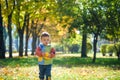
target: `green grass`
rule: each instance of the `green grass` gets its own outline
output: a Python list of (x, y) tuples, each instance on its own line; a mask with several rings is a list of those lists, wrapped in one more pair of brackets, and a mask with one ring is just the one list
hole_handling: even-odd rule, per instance
[[(52, 80), (119, 80), (120, 78), (120, 61), (117, 60), (117, 58), (112, 58), (114, 57), (108, 58), (100, 57), (96, 59), (96, 63), (92, 63), (92, 59), (91, 57), (85, 58), (80, 58), (80, 56), (75, 54), (70, 55), (68, 54), (66, 55), (58, 55), (54, 60), (52, 71)], [(0, 60), (0, 80), (39, 80), (38, 75), (39, 72), (37, 58), (35, 57), (23, 57), (21, 58), (14, 58), (8, 59), (10, 58)]]

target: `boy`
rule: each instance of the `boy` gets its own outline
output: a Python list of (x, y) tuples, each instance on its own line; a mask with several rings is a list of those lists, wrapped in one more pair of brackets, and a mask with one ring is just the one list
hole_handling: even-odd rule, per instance
[(44, 31), (41, 35), (41, 41), (40, 45), (36, 48), (36, 54), (38, 57), (39, 71), (39, 76), (40, 80), (44, 80), (44, 76), (46, 75), (46, 80), (51, 80), (51, 72), (52, 62), (52, 58), (56, 57), (55, 56), (55, 52), (54, 48), (51, 48), (50, 43), (50, 37), (49, 33), (45, 32)]

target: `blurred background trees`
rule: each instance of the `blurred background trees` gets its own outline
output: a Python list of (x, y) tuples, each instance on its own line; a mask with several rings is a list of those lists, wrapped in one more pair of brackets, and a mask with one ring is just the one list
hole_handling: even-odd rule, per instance
[[(10, 59), (14, 56), (11, 54), (15, 51), (19, 53), (19, 56), (28, 55), (28, 50), (30, 50), (32, 55), (34, 55), (34, 53), (36, 46), (40, 43), (39, 41), (39, 37), (41, 32), (46, 31), (50, 33), (51, 35), (52, 40), (52, 44), (57, 48), (55, 49), (63, 53), (81, 53), (81, 57), (87, 57), (87, 53), (90, 53), (93, 49), (93, 62), (95, 62), (96, 58), (96, 53), (100, 51), (102, 51), (102, 52), (104, 56), (107, 50), (108, 53), (112, 52), (117, 54), (119, 60), (120, 58), (120, 48), (119, 44), (120, 40), (120, 2), (117, 0), (1, 0), (0, 5), (1, 3), (1, 14), (0, 19), (1, 23), (0, 28), (0, 39), (1, 45), (6, 45), (6, 51), (8, 51)], [(5, 51), (4, 53), (5, 48), (4, 47), (0, 47), (0, 58), (5, 58)], [(4, 41), (2, 41), (5, 36), (1, 36), (6, 33), (4, 32), (2, 27), (6, 28), (7, 34), (7, 39)], [(103, 44), (108, 44), (107, 45), (107, 49), (103, 48)], [(108, 41), (108, 43), (105, 43), (105, 41)], [(3, 21), (2, 19), (3, 16)], [(113, 47), (115, 48), (110, 48)]]

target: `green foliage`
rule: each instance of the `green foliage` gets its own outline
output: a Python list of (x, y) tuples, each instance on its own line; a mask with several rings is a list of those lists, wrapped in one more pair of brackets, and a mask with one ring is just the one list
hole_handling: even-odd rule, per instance
[(56, 51), (59, 51), (57, 52), (62, 51), (63, 51), (63, 46), (59, 44), (55, 46)]
[(87, 53), (89, 53), (92, 49), (92, 44), (91, 43), (87, 43)]
[(107, 47), (107, 52), (112, 52), (113, 54), (114, 48), (114, 44), (109, 44)]
[(69, 51), (72, 53), (78, 53), (80, 48), (80, 45), (76, 44), (71, 44), (73, 45), (69, 46)]
[(104, 57), (106, 54), (107, 52), (111, 57), (114, 52), (116, 56), (119, 54), (120, 50), (120, 44), (118, 43), (116, 44), (105, 44), (101, 45), (101, 51)]
[(107, 44), (105, 44), (101, 45), (101, 49), (100, 47), (101, 51), (102, 55), (103, 53), (103, 56), (105, 56), (107, 52), (106, 50), (107, 46)]
[[(119, 0), (14, 0), (16, 1), (15, 5), (15, 12), (14, 10), (12, 19), (13, 23), (14, 24), (19, 28), (21, 29), (23, 26), (24, 20), (24, 16), (25, 12), (29, 13), (30, 15), (30, 21), (35, 19), (39, 20), (38, 26), (42, 25), (41, 24), (41, 23), (45, 23), (45, 21), (43, 21), (43, 18), (47, 18), (45, 27), (46, 26), (47, 26), (50, 28), (54, 27), (56, 30), (56, 27), (54, 26), (58, 25), (59, 22), (56, 21), (63, 21), (67, 24), (59, 23), (64, 25), (64, 29), (67, 25), (71, 31), (71, 33), (73, 29), (76, 28), (76, 30), (80, 30), (81, 33), (94, 33), (98, 35), (99, 35), (102, 33), (110, 40), (115, 40), (113, 41), (118, 42), (120, 38), (120, 25), (119, 27), (120, 21), (120, 7)], [(4, 0), (1, 0), (2, 5), (2, 9), (3, 13), (2, 13), (4, 21), (5, 21), (6, 24), (6, 20), (5, 17), (10, 14), (11, 10), (12, 12), (13, 0), (8, 0), (9, 3), (8, 8), (9, 9), (6, 9)], [(71, 38), (68, 40), (63, 41), (63, 45), (66, 46), (74, 44), (80, 44), (81, 46), (81, 36), (76, 38)], [(77, 36), (75, 34), (71, 34), (75, 37)], [(101, 52), (105, 52), (107, 51), (102, 49), (103, 51)], [(53, 26), (48, 26), (48, 23), (49, 24)], [(65, 16), (67, 16), (68, 17), (64, 19)], [(30, 24), (31, 26), (31, 21)], [(66, 30), (65, 32), (67, 32)], [(119, 47), (117, 48), (119, 49)], [(88, 49), (87, 51), (89, 51)], [(73, 20), (70, 20), (71, 19)], [(118, 51), (119, 52), (120, 50)]]
[(115, 53), (117, 57), (120, 53), (120, 43), (116, 43), (115, 46)]
[[(67, 48), (67, 50), (71, 51), (72, 52), (79, 52), (80, 47), (81, 43), (81, 39), (82, 41), (81, 36), (80, 34), (75, 34), (77, 33), (74, 34), (75, 36), (68, 35), (70, 36), (67, 38), (62, 39), (61, 43), (62, 43), (63, 48)], [(75, 48), (76, 48), (76, 49), (75, 50)], [(64, 50), (65, 50), (66, 49), (64, 49)]]
[(114, 44), (108, 44), (106, 50), (109, 54), (111, 57), (114, 51), (115, 51)]
[[(107, 40), (118, 42), (120, 38), (120, 25), (119, 27), (120, 21), (119, 17), (120, 15), (119, 16), (120, 12), (119, 8), (120, 6), (119, 1), (115, 0), (105, 0), (104, 3), (103, 2), (106, 12), (105, 13), (106, 15), (106, 19), (107, 23), (106, 21), (107, 26), (104, 33), (105, 33), (104, 36), (104, 38), (109, 39)], [(109, 5), (108, 2), (107, 1), (109, 1)]]
[(69, 43), (72, 44), (80, 44), (81, 45), (82, 36), (79, 34), (75, 34), (77, 33), (73, 34), (76, 36), (69, 36), (71, 37), (67, 39), (69, 39)]

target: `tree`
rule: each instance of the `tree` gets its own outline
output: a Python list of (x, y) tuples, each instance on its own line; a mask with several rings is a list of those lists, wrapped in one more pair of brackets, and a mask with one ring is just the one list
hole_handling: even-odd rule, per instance
[(87, 11), (88, 9), (87, 5), (89, 4), (85, 5), (84, 4), (83, 2), (84, 7), (82, 11), (83, 11), (81, 14), (82, 18), (82, 22), (81, 22), (83, 26), (81, 27), (82, 33), (82, 46), (81, 53), (81, 57), (87, 57), (87, 37), (88, 29), (89, 23), (88, 25), (89, 21), (89, 15)]
[(96, 44), (97, 46), (98, 37), (102, 32), (105, 28), (106, 26), (106, 18), (104, 9), (101, 3), (101, 1), (94, 0), (96, 1), (91, 1), (91, 4), (89, 9), (88, 9), (91, 16), (90, 15), (89, 25), (90, 26), (88, 26), (90, 31), (93, 35), (94, 36), (93, 43), (93, 47), (94, 51), (93, 60), (92, 62), (95, 62), (96, 58), (96, 52), (97, 48)]
[(26, 39), (25, 43), (26, 41), (25, 46), (25, 56), (28, 56), (27, 52), (28, 48), (28, 44), (29, 32), (29, 24), (30, 18), (29, 20), (30, 16), (29, 18), (30, 14), (28, 13), (26, 13)]
[[(11, 29), (12, 21), (12, 15), (15, 8), (15, 0), (12, 0), (11, 2), (7, 0), (5, 0), (6, 4), (6, 10), (8, 11), (5, 11), (9, 14), (7, 14), (8, 26), (7, 24), (9, 38), (9, 58), (12, 58), (12, 33), (11, 35), (12, 27)], [(13, 6), (11, 6), (12, 3)]]
[[(16, 3), (16, 9), (14, 14), (15, 18), (15, 24), (16, 24), (19, 37), (19, 56), (23, 56), (23, 46), (24, 48), (23, 44), (25, 28), (26, 28), (26, 41), (25, 50), (25, 54), (27, 57), (27, 52), (28, 40), (29, 36), (28, 31), (29, 24), (31, 15), (33, 15), (39, 10), (36, 10), (36, 8), (35, 7), (36, 7), (35, 2), (35, 1), (22, 0), (20, 1), (17, 0)], [(34, 6), (30, 6), (33, 5), (34, 5)], [(34, 8), (35, 8), (34, 10), (33, 8)]]
[(120, 7), (119, 1), (115, 0), (111, 0), (108, 5), (107, 0), (105, 1), (107, 2), (103, 4), (105, 4), (106, 14), (107, 24), (107, 28), (105, 29), (106, 33), (105, 35), (104, 33), (104, 38), (109, 39), (107, 40), (113, 41), (115, 46), (114, 46), (116, 50), (118, 58), (119, 61), (120, 57), (120, 50), (118, 46), (117, 48), (117, 43), (119, 43), (120, 41), (120, 11), (119, 7)]
[[(24, 11), (24, 5), (26, 4), (21, 2), (23, 1), (19, 1), (17, 0), (16, 3), (16, 9), (14, 14), (15, 20), (15, 24), (16, 24), (19, 37), (19, 56), (23, 56), (23, 39), (24, 31), (26, 24), (26, 19), (27, 13), (28, 12)], [(22, 9), (22, 10), (21, 11), (21, 9)]]
[(88, 10), (89, 2), (90, 1), (85, 2), (87, 1), (76, 1), (77, 8), (76, 6), (74, 14), (76, 16), (72, 16), (74, 17), (74, 19), (72, 23), (70, 28), (75, 28), (80, 31), (80, 32), (82, 35), (82, 42), (81, 53), (81, 57), (87, 57), (86, 49), (87, 51), (86, 47), (87, 39), (88, 28), (89, 24), (88, 25), (89, 20), (88, 22), (89, 18)]
[[(33, 26), (32, 27), (32, 35), (33, 39), (32, 44), (32, 51), (31, 55), (34, 55), (35, 50), (36, 46), (36, 42), (38, 37), (38, 35), (43, 27), (44, 27), (44, 23), (40, 25), (42, 26), (38, 27), (39, 26), (38, 21), (38, 19), (36, 22), (32, 21)], [(46, 18), (44, 18), (44, 21), (46, 21)]]
[(3, 21), (2, 19), (3, 19), (2, 15), (2, 11), (1, 0), (0, 1), (0, 46), (1, 44), (0, 49), (0, 58), (3, 59), (5, 58), (5, 46), (3, 38), (3, 23), (2, 25)]
[(28, 52), (27, 54), (28, 50), (28, 41), (30, 34), (30, 27), (31, 29), (30, 24), (30, 15), (33, 13), (34, 9), (33, 11), (33, 6), (29, 6), (34, 3), (31, 1), (32, 2), (26, 1), (25, 8), (24, 6), (25, 9), (26, 15), (25, 19), (26, 17), (25, 30), (26, 35), (25, 38), (25, 56), (28, 56)]
[[(106, 26), (105, 22), (106, 23), (105, 13), (104, 13), (105, 11), (103, 5), (100, 3), (102, 3), (101, 0), (98, 1), (96, 0), (93, 1), (93, 0), (89, 1), (85, 2), (87, 1), (80, 1), (82, 2), (78, 1), (76, 3), (78, 4), (78, 8), (77, 11), (78, 9), (77, 13), (79, 13), (75, 15), (78, 16), (74, 18), (73, 25), (75, 26), (71, 26), (71, 27), (79, 29), (83, 34), (83, 40), (82, 44), (83, 42), (82, 52), (82, 56), (87, 56), (85, 55), (86, 51), (86, 42), (87, 34), (85, 33), (90, 33), (94, 35), (94, 41), (93, 45), (94, 51), (93, 62), (95, 62), (96, 58), (96, 50), (97, 50), (96, 48), (98, 37), (105, 28)], [(78, 12), (82, 11), (81, 12), (81, 13)], [(82, 16), (82, 20), (81, 18)]]
[[(37, 9), (37, 11), (35, 9), (33, 10), (36, 13), (32, 16), (33, 18), (32, 18), (31, 23), (32, 25), (31, 25), (31, 34), (32, 34), (32, 52), (31, 55), (34, 55), (35, 49), (36, 49), (36, 44), (37, 44), (37, 38), (39, 38), (40, 35), (40, 33), (43, 27), (44, 27), (44, 23), (45, 23), (48, 12), (48, 10), (46, 9), (48, 4), (46, 1), (42, 1), (42, 2), (40, 2), (38, 1), (38, 2), (35, 2), (36, 4), (34, 8), (36, 8)], [(34, 10), (35, 10), (35, 11)], [(39, 40), (39, 39), (38, 40)]]

